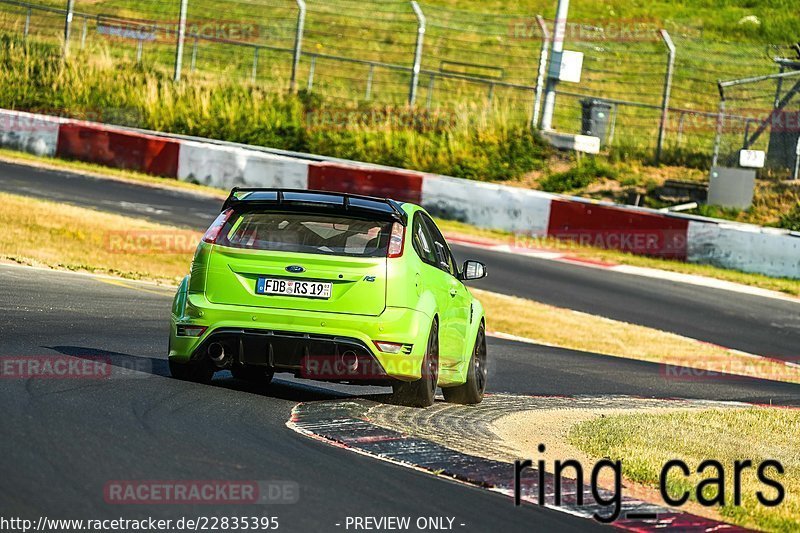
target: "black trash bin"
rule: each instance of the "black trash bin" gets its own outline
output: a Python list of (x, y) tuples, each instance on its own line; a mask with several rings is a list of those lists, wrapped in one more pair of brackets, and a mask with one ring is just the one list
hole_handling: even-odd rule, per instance
[(606, 101), (598, 99), (581, 99), (582, 111), (582, 134), (587, 135), (599, 137), (601, 145), (605, 145), (608, 133), (613, 105)]

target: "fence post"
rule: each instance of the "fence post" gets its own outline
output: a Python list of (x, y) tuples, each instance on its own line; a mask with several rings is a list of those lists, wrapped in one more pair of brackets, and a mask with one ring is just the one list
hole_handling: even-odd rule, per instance
[(67, 6), (65, 19), (64, 34), (64, 42), (63, 55), (66, 59), (69, 53), (69, 46), (71, 30), (71, 25), (73, 17), (74, 4), (74, 0), (67, 0)]
[(536, 15), (536, 21), (542, 35), (542, 42), (539, 61), (534, 103), (533, 112), (531, 120), (531, 128), (535, 130), (538, 126), (541, 107), (541, 102), (546, 74), (547, 60), (548, 56), (550, 35), (545, 22), (541, 15)]
[(143, 50), (143, 39), (139, 38), (137, 42), (136, 55), (136, 60), (137, 64), (142, 62)]
[(253, 63), (252, 68), (251, 80), (254, 84), (257, 79), (258, 59), (259, 51), (259, 47), (255, 45), (254, 50)]
[(194, 72), (196, 68), (196, 63), (198, 48), (198, 38), (195, 34), (193, 44), (190, 67), (191, 72)]
[(184, 48), (188, 2), (188, 0), (181, 0), (180, 6), (179, 21), (176, 49), (176, 53), (174, 71), (174, 81), (179, 82), (181, 78), (182, 63)]
[(409, 105), (413, 107), (415, 104), (421, 67), (422, 51), (424, 39), (424, 35), (426, 30), (426, 18), (421, 8), (416, 0), (411, 0), (411, 5), (417, 18), (418, 26), (413, 67), (409, 95)]
[(374, 71), (374, 64), (371, 63), (369, 67), (366, 89), (365, 98), (367, 101), (371, 99), (372, 88)]
[(24, 29), (24, 37), (27, 39), (29, 32), (31, 17), (31, 9), (30, 6), (27, 10), (26, 15)]
[(662, 109), (658, 137), (655, 164), (658, 165), (661, 160), (666, 126), (667, 126), (669, 103), (674, 67), (676, 49), (670, 36), (665, 29), (661, 29), (659, 32), (668, 50), (668, 61), (664, 84), (662, 100)]
[(721, 138), (722, 137), (724, 121), (726, 105), (724, 87), (721, 82), (718, 82), (718, 88), (720, 96), (715, 136), (713, 148), (712, 166), (716, 166), (718, 162), (720, 150)]
[(82, 51), (85, 47), (85, 44), (87, 35), (88, 27), (88, 17), (84, 16), (83, 18), (83, 22), (81, 38), (81, 42), (80, 47)]
[(316, 65), (316, 55), (312, 55), (307, 84), (307, 91), (310, 93), (313, 89), (314, 78)]
[[(558, 2), (556, 18), (554, 24), (554, 30), (552, 38), (552, 59), (560, 62), (564, 44), (569, 6), (569, 0), (559, 0)], [(544, 104), (541, 127), (544, 130), (552, 130), (552, 122), (555, 109), (556, 93), (556, 87), (559, 80), (553, 76), (551, 71), (547, 78), (546, 90)]]
[(294, 92), (296, 88), (296, 82), (297, 72), (301, 58), (304, 29), (304, 25), (306, 13), (306, 5), (304, 0), (296, 0), (297, 5), (299, 10), (296, 28), (293, 59), (290, 83), (290, 91)]
[(429, 81), (427, 98), (426, 107), (429, 112), (431, 108), (435, 84), (435, 75), (431, 72)]

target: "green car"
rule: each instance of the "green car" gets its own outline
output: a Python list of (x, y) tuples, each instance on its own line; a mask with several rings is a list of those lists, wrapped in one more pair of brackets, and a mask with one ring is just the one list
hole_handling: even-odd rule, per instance
[(420, 206), (386, 199), (324, 191), (234, 188), (218, 216), (199, 243), (188, 275), (182, 281), (173, 302), (169, 346), (169, 365), (173, 377), (208, 382), (216, 371), (229, 369), (235, 378), (268, 383), (275, 372), (289, 372), (299, 377), (339, 383), (392, 385), (397, 402), (411, 406), (431, 406), (438, 385), (448, 402), (475, 404), (482, 400), (487, 378), (484, 310), (463, 283), (486, 276), (484, 264), (467, 260), (461, 269), (455, 264), (450, 248), (431, 217)]

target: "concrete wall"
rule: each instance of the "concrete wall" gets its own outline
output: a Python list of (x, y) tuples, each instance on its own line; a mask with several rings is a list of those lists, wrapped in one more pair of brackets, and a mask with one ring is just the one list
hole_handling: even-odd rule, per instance
[(26, 152), (41, 156), (55, 157), (58, 139), (59, 129), (62, 120), (58, 118), (16, 111), (0, 110), (0, 146), (14, 150)]

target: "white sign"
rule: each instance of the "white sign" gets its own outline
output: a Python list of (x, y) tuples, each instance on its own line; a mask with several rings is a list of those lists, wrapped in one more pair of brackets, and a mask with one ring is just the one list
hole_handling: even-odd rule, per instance
[(560, 81), (580, 83), (584, 53), (565, 50), (561, 52), (554, 52), (552, 58), (550, 66), (550, 77), (558, 79)]
[(765, 152), (760, 150), (743, 150), (745, 149), (739, 151), (739, 166), (749, 168), (763, 168), (765, 164)]

